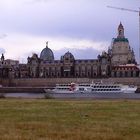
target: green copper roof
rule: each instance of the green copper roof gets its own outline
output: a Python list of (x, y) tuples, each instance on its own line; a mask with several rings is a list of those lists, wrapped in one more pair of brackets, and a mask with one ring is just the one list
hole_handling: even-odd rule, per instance
[(115, 38), (114, 40), (114, 44), (116, 42), (129, 42), (127, 38)]

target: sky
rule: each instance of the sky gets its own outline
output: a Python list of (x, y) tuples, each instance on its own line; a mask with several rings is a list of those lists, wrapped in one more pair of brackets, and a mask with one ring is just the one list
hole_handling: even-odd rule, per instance
[(98, 55), (107, 50), (111, 43), (112, 38), (117, 37), (117, 29), (120, 22), (123, 24), (125, 31), (125, 37), (128, 38), (130, 45), (134, 50), (136, 57), (138, 62), (139, 42), (139, 20), (138, 13), (107, 8), (108, 5), (117, 7), (121, 7), (130, 9), (139, 10), (140, 4), (140, 0), (87, 0), (2, 0), (0, 2), (0, 56), (3, 52), (6, 59), (11, 59), (18, 60), (22, 63), (27, 63), (27, 56), (31, 57), (33, 53), (37, 53), (40, 56), (41, 51), (46, 47), (46, 41), (50, 42), (49, 43), (49, 48), (51, 48), (54, 53), (54, 57), (59, 60), (62, 55), (69, 51), (74, 55), (75, 59), (96, 59)]

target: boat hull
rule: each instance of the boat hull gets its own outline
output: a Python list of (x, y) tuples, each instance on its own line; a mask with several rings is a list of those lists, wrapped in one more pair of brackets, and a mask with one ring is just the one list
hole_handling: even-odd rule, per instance
[[(107, 97), (106, 95), (108, 95), (108, 97), (117, 97), (127, 96), (124, 94), (128, 93), (133, 95), (135, 92), (137, 88), (137, 86), (132, 85), (128, 86), (130, 85), (111, 84), (104, 84), (100, 83), (94, 84), (78, 84), (72, 83), (69, 85), (60, 84), (62, 85), (56, 85), (53, 90), (44, 89), (48, 97), (59, 98), (94, 98), (102, 96)], [(129, 94), (128, 96), (130, 96)]]
[(60, 98), (64, 99), (62, 98), (67, 99), (74, 99), (78, 98), (76, 99), (82, 98), (97, 99), (115, 99), (119, 98), (118, 99), (125, 98), (132, 99), (130, 98), (135, 99), (140, 98), (140, 94), (137, 94), (132, 92), (128, 94), (125, 93), (120, 91), (116, 92), (111, 92), (113, 91), (107, 92), (68, 92), (70, 91), (61, 93), (59, 91), (59, 93), (54, 91), (50, 91), (52, 92), (46, 90), (45, 96), (46, 94), (47, 96), (47, 97), (59, 99), (59, 98), (62, 99)]

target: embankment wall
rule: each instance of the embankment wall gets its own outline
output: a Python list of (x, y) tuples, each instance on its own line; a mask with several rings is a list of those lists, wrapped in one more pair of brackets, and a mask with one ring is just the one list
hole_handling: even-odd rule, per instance
[(9, 93), (14, 92), (12, 93), (19, 92), (17, 93), (24, 92), (38, 93), (42, 93), (44, 92), (44, 88), (50, 88), (54, 86), (55, 86), (56, 82), (57, 84), (62, 83), (69, 83), (73, 82), (78, 83), (86, 83), (97, 82), (110, 83), (117, 83), (129, 85), (136, 85), (138, 86), (137, 93), (140, 93), (140, 78), (105, 78), (99, 79), (81, 78), (49, 78), (45, 79), (39, 78), (34, 78), (30, 79), (0, 79), (0, 83), (2, 86), (2, 88), (0, 88), (0, 93)]
[(78, 83), (85, 83), (98, 82), (102, 81), (104, 83), (117, 83), (130, 85), (131, 84), (136, 85), (140, 87), (140, 79), (139, 77), (137, 78), (105, 78), (99, 79), (83, 78), (45, 78), (47, 79), (43, 78), (31, 78), (25, 79), (27, 78), (23, 79), (0, 79), (0, 84), (4, 86), (17, 87), (43, 87), (54, 86), (57, 82), (57, 84), (62, 83), (69, 83), (73, 82)]

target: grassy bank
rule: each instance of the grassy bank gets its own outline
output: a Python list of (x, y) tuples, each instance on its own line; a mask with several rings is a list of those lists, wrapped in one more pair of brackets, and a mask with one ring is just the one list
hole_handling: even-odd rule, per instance
[(83, 101), (85, 100), (80, 101), (74, 100), (65, 101), (59, 100), (47, 100), (41, 99), (37, 100), (19, 99), (21, 100), (15, 99), (0, 99), (0, 139), (5, 140), (133, 140), (140, 140), (140, 100), (89, 100)]

